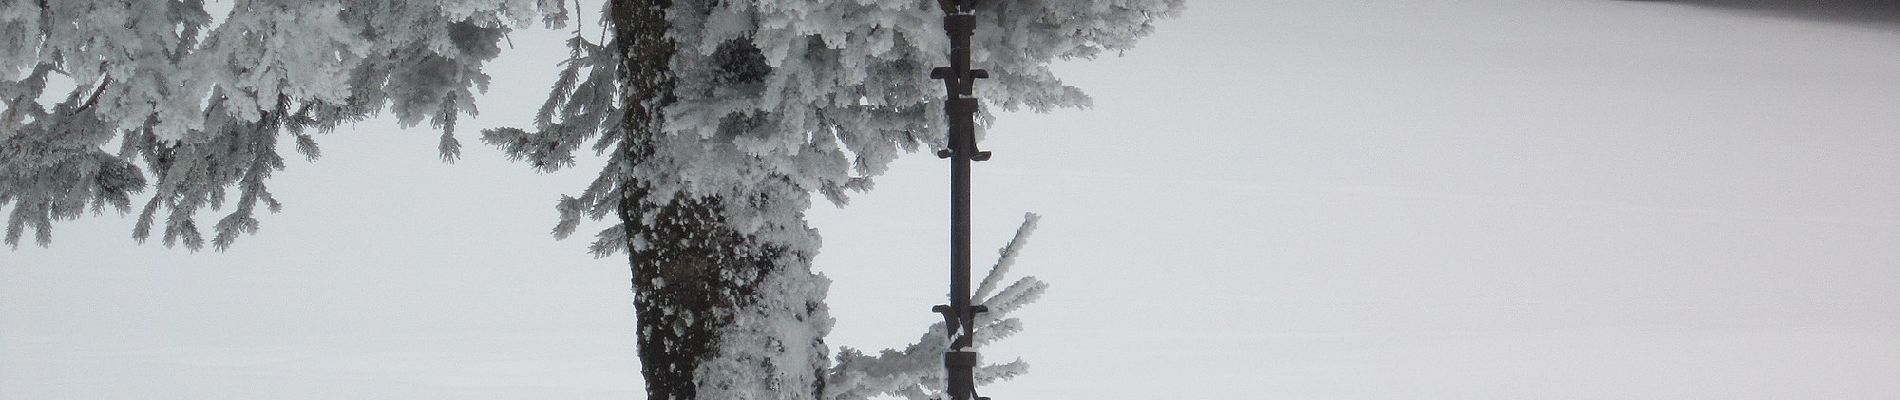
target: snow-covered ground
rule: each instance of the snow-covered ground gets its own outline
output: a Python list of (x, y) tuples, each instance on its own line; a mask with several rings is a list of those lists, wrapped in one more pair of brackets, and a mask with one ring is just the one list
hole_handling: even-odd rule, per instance
[[(1046, 216), (1016, 269), (1053, 283), (1051, 294), (1022, 312), (1029, 330), (985, 354), (1029, 359), (1033, 373), (983, 390), (995, 399), (1900, 399), (1900, 187), (1900, 19), (1761, 7), (1759, 1), (1201, 1), (1127, 56), (1067, 65), (1060, 72), (1097, 98), (1093, 110), (1004, 115), (984, 145), (997, 159), (976, 166), (978, 254), (1001, 245), (1026, 210)], [(323, 161), (293, 165), (272, 184), (288, 207), (228, 253), (190, 253), (130, 242), (128, 219), (92, 218), (60, 226), (53, 246), (0, 253), (0, 399), (638, 399), (625, 260), (587, 258), (583, 243), (548, 240), (555, 198), (583, 186), (591, 173), (539, 175), (473, 147), (456, 166), (436, 163), (433, 134), (375, 122), (326, 136)], [(812, 211), (827, 244), (818, 264), (832, 279), (833, 345), (876, 349), (913, 341), (944, 292), (946, 172), (938, 159), (921, 154), (904, 160), (849, 208)], [(482, 107), (481, 127), (526, 122), (562, 55), (553, 37), (521, 34)]]

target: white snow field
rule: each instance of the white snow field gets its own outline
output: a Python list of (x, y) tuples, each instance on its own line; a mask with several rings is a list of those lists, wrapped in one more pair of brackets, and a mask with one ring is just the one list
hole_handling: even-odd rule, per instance
[[(1092, 110), (1002, 115), (983, 145), (997, 157), (975, 167), (978, 264), (1004, 243), (1025, 210), (1045, 216), (1015, 269), (1055, 285), (1045, 298), (1021, 312), (1028, 331), (983, 351), (991, 359), (1027, 358), (1032, 373), (981, 391), (996, 399), (1900, 399), (1900, 133), (1900, 14), (1879, 4), (1818, 11), (1761, 1), (1488, 0), (1484, 1), (1201, 0), (1126, 56), (1067, 64), (1058, 72), (1096, 97)], [(640, 399), (626, 260), (588, 258), (584, 240), (552, 241), (553, 202), (591, 179), (592, 172), (540, 175), (473, 144), (455, 166), (437, 162), (434, 132), (402, 131), (380, 120), (324, 137), (324, 160), (293, 164), (272, 183), (286, 207), (226, 253), (194, 253), (130, 241), (131, 220), (108, 215), (59, 225), (52, 247), (0, 252), (0, 399)], [(818, 265), (831, 279), (832, 346), (878, 349), (914, 341), (945, 292), (947, 171), (943, 161), (919, 153), (904, 160), (845, 210), (820, 204), (810, 215), (826, 240)], [(528, 123), (561, 57), (559, 33), (515, 34), (477, 119), (462, 130)]]

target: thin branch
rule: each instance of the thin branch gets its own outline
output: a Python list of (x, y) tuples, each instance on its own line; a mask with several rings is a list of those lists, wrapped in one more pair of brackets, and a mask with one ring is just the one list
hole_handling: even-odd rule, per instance
[(77, 108), (72, 111), (69, 115), (76, 115), (83, 112), (96, 105), (102, 94), (113, 82), (113, 78), (108, 73), (90, 96), (87, 101)]

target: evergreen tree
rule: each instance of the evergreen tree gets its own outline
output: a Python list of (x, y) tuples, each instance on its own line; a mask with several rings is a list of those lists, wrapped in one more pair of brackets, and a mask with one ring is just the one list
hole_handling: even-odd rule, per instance
[[(597, 179), (577, 196), (561, 198), (555, 236), (569, 236), (585, 218), (620, 222), (596, 234), (590, 251), (604, 257), (625, 249), (632, 265), (641, 360), (650, 398), (852, 399), (881, 394), (922, 395), (935, 353), (887, 352), (876, 358), (845, 350), (833, 369), (823, 339), (830, 325), (823, 299), (827, 281), (809, 268), (819, 240), (802, 216), (815, 192), (840, 205), (851, 191), (863, 191), (898, 155), (944, 144), (941, 86), (925, 73), (947, 63), (940, 14), (934, 2), (911, 0), (786, 1), (620, 0), (602, 7), (609, 36), (600, 44), (578, 35), (566, 42), (572, 52), (532, 128), (485, 130), (481, 139), (542, 172), (571, 168), (582, 145), (608, 155)], [(163, 243), (197, 250), (207, 242), (194, 214), (203, 209), (224, 210), (228, 191), (237, 202), (211, 228), (210, 244), (219, 250), (259, 228), (254, 208), (280, 209), (265, 183), (284, 164), (277, 142), (287, 139), (307, 159), (320, 155), (312, 133), (389, 111), (408, 127), (426, 120), (442, 131), (440, 156), (451, 161), (461, 152), (454, 126), (488, 84), (482, 64), (498, 55), (503, 34), (537, 21), (556, 29), (570, 20), (564, 0), (306, 1), (240, 0), (221, 22), (209, 17), (202, 0), (151, 0), (130, 2), (13, 1), (0, 4), (0, 204), (11, 205), (5, 240), (15, 247), (29, 227), (42, 246), (50, 241), (53, 222), (111, 208), (129, 213), (132, 196), (150, 186), (155, 192), (140, 211), (133, 237), (144, 240), (158, 227)], [(1184, 0), (997, 0), (981, 2), (974, 63), (992, 73), (976, 94), (1002, 110), (1087, 106), (1088, 98), (1050, 73), (1049, 62), (1129, 49), (1158, 19), (1178, 13)], [(992, 297), (1013, 304), (1032, 300), (1042, 284), (1028, 278)], [(55, 76), (78, 84), (50, 107), (39, 100)], [(1000, 303), (987, 321), (1002, 336), (1017, 329)], [(989, 379), (1014, 375), (1022, 366), (1014, 362), (986, 369)]]

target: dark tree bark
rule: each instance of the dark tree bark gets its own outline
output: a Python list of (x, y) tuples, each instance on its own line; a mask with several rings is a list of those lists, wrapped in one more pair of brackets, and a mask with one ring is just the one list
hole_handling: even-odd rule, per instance
[[(733, 324), (733, 316), (755, 303), (760, 294), (760, 284), (774, 268), (781, 268), (786, 251), (731, 229), (722, 216), (729, 203), (715, 198), (678, 198), (656, 205), (647, 196), (653, 184), (628, 175), (618, 212), (628, 231), (627, 249), (630, 259), (638, 335), (637, 346), (649, 400), (686, 400), (697, 398), (696, 372), (703, 363), (719, 355), (722, 329)], [(654, 138), (665, 124), (662, 109), (673, 101), (674, 79), (668, 68), (678, 46), (668, 37), (665, 11), (674, 4), (668, 0), (614, 1), (609, 19), (621, 65), (627, 139), (619, 147), (636, 170), (654, 153)], [(822, 391), (822, 386), (809, 389), (815, 399)], [(791, 254), (800, 261), (808, 258)]]

